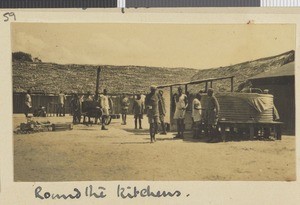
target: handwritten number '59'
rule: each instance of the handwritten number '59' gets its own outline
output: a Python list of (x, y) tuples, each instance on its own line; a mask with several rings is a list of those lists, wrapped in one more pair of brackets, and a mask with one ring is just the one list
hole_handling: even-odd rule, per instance
[(12, 17), (13, 18), (15, 22), (16, 20), (16, 16), (14, 12), (8, 12), (6, 13), (3, 14), (4, 19), (5, 17), (4, 22), (5, 22), (9, 21)]

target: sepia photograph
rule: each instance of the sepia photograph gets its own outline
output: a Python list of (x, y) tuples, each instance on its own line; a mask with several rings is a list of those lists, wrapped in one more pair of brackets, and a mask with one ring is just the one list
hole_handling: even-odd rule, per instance
[(296, 26), (292, 24), (249, 24), (196, 24), (144, 23), (11, 23), (13, 103), (13, 150), (14, 182), (108, 181), (296, 181), (295, 100), (295, 70)]

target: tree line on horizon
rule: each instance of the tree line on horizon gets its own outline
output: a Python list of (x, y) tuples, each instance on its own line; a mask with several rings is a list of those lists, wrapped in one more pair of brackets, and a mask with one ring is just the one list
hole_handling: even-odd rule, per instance
[(19, 51), (17, 52), (13, 52), (12, 55), (12, 61), (15, 62), (19, 61), (24, 62), (42, 62), (42, 60), (37, 57), (35, 57), (33, 58), (31, 54), (24, 52)]

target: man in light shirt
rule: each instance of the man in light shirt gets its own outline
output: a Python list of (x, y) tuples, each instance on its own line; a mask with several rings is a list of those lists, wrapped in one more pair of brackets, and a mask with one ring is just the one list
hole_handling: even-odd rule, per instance
[(201, 128), (202, 120), (202, 110), (201, 101), (201, 97), (200, 93), (197, 93), (195, 98), (192, 103), (192, 110), (193, 128), (193, 138), (199, 138), (202, 130)]
[(178, 134), (173, 138), (178, 139), (176, 138), (182, 139), (184, 138), (183, 134), (184, 134), (185, 125), (184, 123), (186, 110), (188, 106), (188, 102), (187, 95), (184, 94), (181, 87), (178, 87), (178, 93), (174, 95), (174, 99), (175, 103), (176, 106), (174, 115), (174, 119), (177, 120), (177, 130)]

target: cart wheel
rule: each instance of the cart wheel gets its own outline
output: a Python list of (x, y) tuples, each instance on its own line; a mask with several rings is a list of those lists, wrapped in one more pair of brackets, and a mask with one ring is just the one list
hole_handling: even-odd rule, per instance
[(106, 120), (105, 121), (105, 125), (109, 125), (111, 123), (112, 117), (111, 116), (107, 116)]

